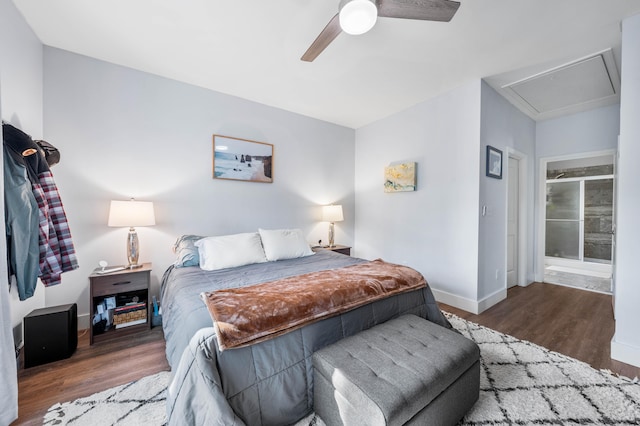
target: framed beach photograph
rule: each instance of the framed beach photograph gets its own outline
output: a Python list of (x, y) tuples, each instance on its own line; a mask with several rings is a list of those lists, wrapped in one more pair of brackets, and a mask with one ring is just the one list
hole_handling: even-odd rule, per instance
[(271, 144), (226, 136), (220, 135), (213, 135), (213, 178), (268, 183), (273, 183), (273, 156), (274, 146)]
[(502, 151), (495, 148), (491, 146), (487, 145), (486, 150), (486, 176), (498, 179), (502, 179)]

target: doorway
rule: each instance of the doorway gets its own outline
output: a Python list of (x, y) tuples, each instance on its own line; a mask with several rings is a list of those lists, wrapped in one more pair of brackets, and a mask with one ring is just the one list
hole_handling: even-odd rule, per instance
[(519, 206), (520, 202), (519, 191), (520, 180), (519, 160), (509, 155), (508, 160), (508, 180), (507, 184), (508, 188), (507, 217), (507, 288), (510, 288), (518, 284), (518, 273), (519, 267), (518, 263), (519, 245)]
[(565, 159), (547, 159), (544, 171), (544, 213), (544, 281), (549, 283), (569, 286), (611, 294), (613, 213), (614, 205), (614, 154), (608, 154)]
[(527, 155), (507, 146), (506, 151), (508, 159), (508, 164), (506, 176), (507, 181), (506, 190), (506, 239), (505, 243), (506, 251), (505, 265), (506, 277), (506, 288), (510, 288), (516, 285), (525, 286), (529, 284), (527, 277), (527, 261), (529, 250), (527, 244), (528, 238), (527, 231), (530, 220), (527, 215), (530, 209), (527, 195), (528, 179), (528, 159)]

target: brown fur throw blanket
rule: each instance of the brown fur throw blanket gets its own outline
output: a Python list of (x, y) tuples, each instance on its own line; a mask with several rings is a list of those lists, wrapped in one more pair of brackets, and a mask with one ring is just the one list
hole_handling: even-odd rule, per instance
[(368, 303), (394, 295), (426, 287), (426, 281), (420, 273), (409, 267), (385, 262), (380, 259), (346, 267), (309, 273), (251, 286), (202, 293), (201, 295), (212, 317), (220, 350), (245, 346), (275, 337), (316, 321), (340, 314)]

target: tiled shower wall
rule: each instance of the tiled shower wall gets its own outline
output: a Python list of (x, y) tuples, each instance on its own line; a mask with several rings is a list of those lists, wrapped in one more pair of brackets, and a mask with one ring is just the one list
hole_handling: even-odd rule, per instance
[[(586, 261), (592, 260), (601, 261), (611, 261), (612, 245), (613, 189), (614, 191), (613, 179), (585, 180), (585, 196), (584, 237), (584, 257)], [(547, 171), (547, 179), (553, 179), (562, 174), (558, 180), (574, 177), (594, 176), (613, 175), (613, 165), (597, 166)]]

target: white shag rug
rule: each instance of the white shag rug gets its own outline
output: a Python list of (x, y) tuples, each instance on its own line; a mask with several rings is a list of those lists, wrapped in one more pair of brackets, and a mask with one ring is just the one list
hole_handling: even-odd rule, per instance
[(129, 426), (152, 425), (157, 426), (166, 424), (166, 390), (170, 377), (170, 372), (161, 372), (133, 382), (115, 387), (92, 395), (62, 404), (58, 403), (49, 408), (43, 419), (43, 425), (86, 425), (99, 426), (116, 425)]
[[(447, 315), (453, 326), (464, 335), (477, 343), (481, 351), (481, 379), (479, 400), (459, 425), (577, 425), (581, 424), (640, 425), (640, 385), (637, 378), (633, 380), (594, 369), (582, 362), (451, 315)], [(171, 373), (162, 372), (157, 374), (80, 399), (52, 406), (44, 417), (43, 425), (90, 425), (94, 426), (127, 425), (149, 425), (158, 426), (166, 424), (165, 391)], [(295, 426), (323, 426), (322, 420), (311, 414)]]

